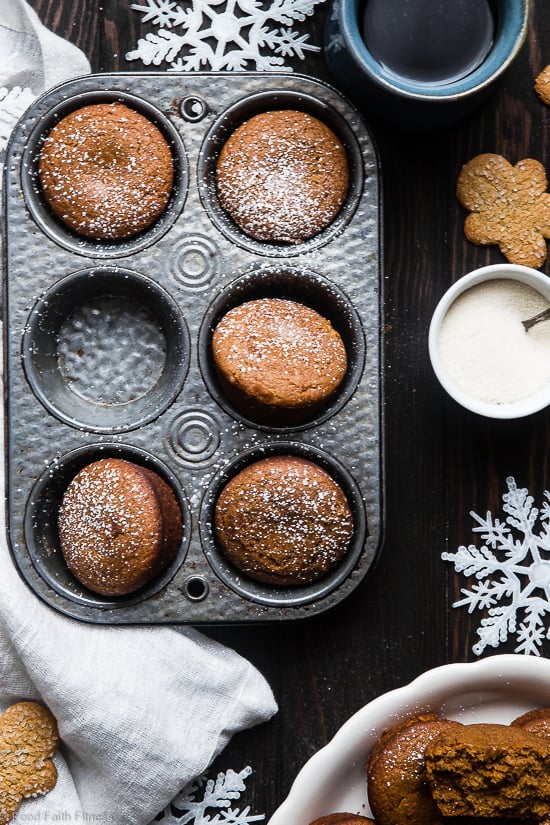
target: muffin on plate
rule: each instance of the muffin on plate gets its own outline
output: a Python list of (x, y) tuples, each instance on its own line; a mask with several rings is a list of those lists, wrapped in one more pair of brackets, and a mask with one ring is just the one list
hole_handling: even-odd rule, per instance
[(522, 728), (540, 736), (550, 739), (550, 707), (534, 709), (525, 713), (514, 719), (511, 723), (512, 726)]
[(375, 825), (374, 820), (368, 817), (358, 814), (346, 812), (337, 812), (330, 814), (321, 816), (311, 822), (309, 825)]
[(460, 723), (446, 719), (440, 719), (435, 714), (427, 713), (411, 717), (387, 729), (375, 744), (368, 758), (366, 766), (369, 805), (377, 825), (435, 825), (442, 820), (427, 783), (425, 752), (430, 742), (444, 731), (461, 727)]
[(442, 816), (480, 817), (485, 820), (496, 817), (527, 819), (537, 822), (547, 818), (550, 811), (550, 743), (547, 737), (537, 735), (519, 726), (490, 723), (477, 723), (446, 730), (426, 746), (426, 771), (429, 788)]

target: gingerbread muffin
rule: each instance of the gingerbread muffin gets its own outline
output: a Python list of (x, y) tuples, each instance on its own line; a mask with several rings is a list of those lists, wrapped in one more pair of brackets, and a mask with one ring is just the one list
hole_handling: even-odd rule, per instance
[(258, 240), (279, 243), (299, 243), (316, 235), (332, 223), (343, 206), (349, 186), (349, 170), (346, 152), (340, 140), (326, 124), (307, 113), (291, 110), (277, 110), (258, 114), (240, 125), (230, 136), (222, 148), (216, 167), (217, 190), (220, 204), (242, 231)]
[(243, 411), (272, 424), (302, 418), (313, 412), (337, 390), (346, 374), (347, 360), (346, 350), (341, 337), (328, 320), (312, 309), (298, 302), (276, 298), (265, 298), (249, 301), (230, 310), (218, 323), (212, 336), (212, 354), (222, 387), (230, 400)]
[(539, 820), (547, 816), (550, 810), (550, 741), (519, 727), (489, 723), (479, 723), (441, 732), (439, 736), (427, 745), (425, 754), (427, 780), (432, 795), (443, 816), (479, 817), (484, 819), (498, 817)]
[(334, 568), (345, 554), (353, 534), (353, 517), (345, 494), (333, 478), (322, 468), (309, 460), (289, 455), (277, 455), (260, 460), (246, 467), (231, 479), (222, 490), (215, 507), (215, 527), (218, 539), (225, 554), (236, 567), (252, 579), (275, 585), (301, 585), (321, 578)]
[(377, 825), (433, 825), (441, 821), (441, 816), (430, 792), (426, 775), (425, 752), (430, 742), (446, 730), (462, 727), (460, 723), (445, 719), (439, 719), (435, 714), (422, 714), (407, 719), (384, 732), (370, 753), (366, 766), (369, 803)]
[(143, 115), (119, 102), (86, 105), (64, 117), (47, 135), (40, 153), (38, 171), (44, 199), (58, 218), (76, 233), (88, 238), (110, 241), (132, 237), (151, 226), (166, 208), (172, 191), (174, 176), (173, 158), (168, 143), (158, 128)]
[(368, 817), (358, 814), (346, 812), (337, 812), (319, 817), (311, 822), (310, 825), (375, 825), (374, 820)]
[(61, 551), (70, 570), (79, 581), (94, 592), (108, 596), (117, 596), (132, 593), (165, 570), (175, 556), (179, 548), (183, 531), (181, 510), (173, 490), (157, 473), (128, 461), (116, 458), (106, 458), (85, 466), (68, 485), (62, 500), (58, 521)]
[(550, 708), (539, 708), (527, 712), (516, 718), (511, 723), (512, 726), (519, 727), (529, 731), (534, 734), (550, 739)]

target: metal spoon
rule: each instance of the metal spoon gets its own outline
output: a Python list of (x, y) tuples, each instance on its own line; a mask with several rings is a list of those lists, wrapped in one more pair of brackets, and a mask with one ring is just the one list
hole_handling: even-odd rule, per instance
[(522, 323), (526, 331), (529, 331), (530, 328), (541, 321), (550, 320), (550, 306), (536, 315), (526, 320), (522, 321)]

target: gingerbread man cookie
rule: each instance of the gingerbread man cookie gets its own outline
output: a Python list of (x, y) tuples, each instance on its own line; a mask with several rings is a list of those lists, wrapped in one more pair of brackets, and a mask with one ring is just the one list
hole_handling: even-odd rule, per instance
[(534, 86), (535, 91), (539, 97), (545, 104), (550, 105), (550, 65), (548, 65), (535, 77)]
[(58, 747), (59, 738), (56, 720), (44, 706), (32, 701), (23, 701), (10, 706), (0, 717), (0, 825), (4, 825), (12, 819), (24, 799), (47, 793), (55, 786), (57, 778), (57, 770), (51, 758)]
[(550, 196), (547, 192), (547, 178), (545, 170), (541, 163), (531, 158), (521, 160), (514, 166), (499, 154), (485, 153), (475, 157), (462, 168), (457, 181), (457, 196), (461, 204), (470, 211), (464, 225), (464, 231), (467, 238), (474, 243), (482, 245), (496, 244), (510, 263), (540, 268), (548, 257), (546, 239), (550, 238)]

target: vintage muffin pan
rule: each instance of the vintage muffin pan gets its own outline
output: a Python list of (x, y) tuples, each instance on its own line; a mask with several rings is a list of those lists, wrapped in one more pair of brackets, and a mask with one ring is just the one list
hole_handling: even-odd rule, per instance
[[(302, 75), (186, 73), (91, 75), (56, 87), (31, 106), (14, 131), (6, 156), (4, 248), (6, 268), (3, 305), (6, 406), (7, 524), (12, 555), (20, 573), (36, 594), (59, 611), (80, 619), (102, 623), (231, 623), (302, 618), (326, 610), (349, 595), (372, 567), (380, 547), (383, 521), (382, 304), (379, 171), (375, 146), (356, 110), (332, 88)], [(42, 198), (37, 172), (39, 151), (46, 134), (60, 118), (83, 105), (119, 100), (148, 116), (166, 136), (174, 156), (175, 184), (168, 208), (152, 227), (131, 240), (100, 242), (77, 236), (55, 219)], [(213, 528), (214, 505), (222, 485), (246, 464), (267, 455), (288, 453), (316, 460), (341, 484), (354, 514), (354, 536), (343, 561), (330, 575), (309, 585), (282, 588), (254, 582), (234, 569), (221, 552)], [(331, 227), (299, 245), (267, 244), (244, 235), (223, 212), (216, 198), (215, 165), (218, 152), (231, 131), (252, 115), (275, 108), (301, 109), (325, 121), (345, 144), (352, 182), (345, 205)], [(57, 513), (65, 488), (81, 467), (103, 456), (120, 456), (153, 468), (171, 484), (179, 500), (185, 521), (180, 553), (163, 575), (129, 597), (105, 598), (86, 589), (68, 572), (59, 549)], [(328, 318), (341, 335), (348, 354), (349, 370), (337, 393), (313, 416), (290, 426), (268, 426), (233, 407), (219, 386), (210, 353), (211, 330), (226, 311), (248, 299), (279, 296), (304, 302)]]

